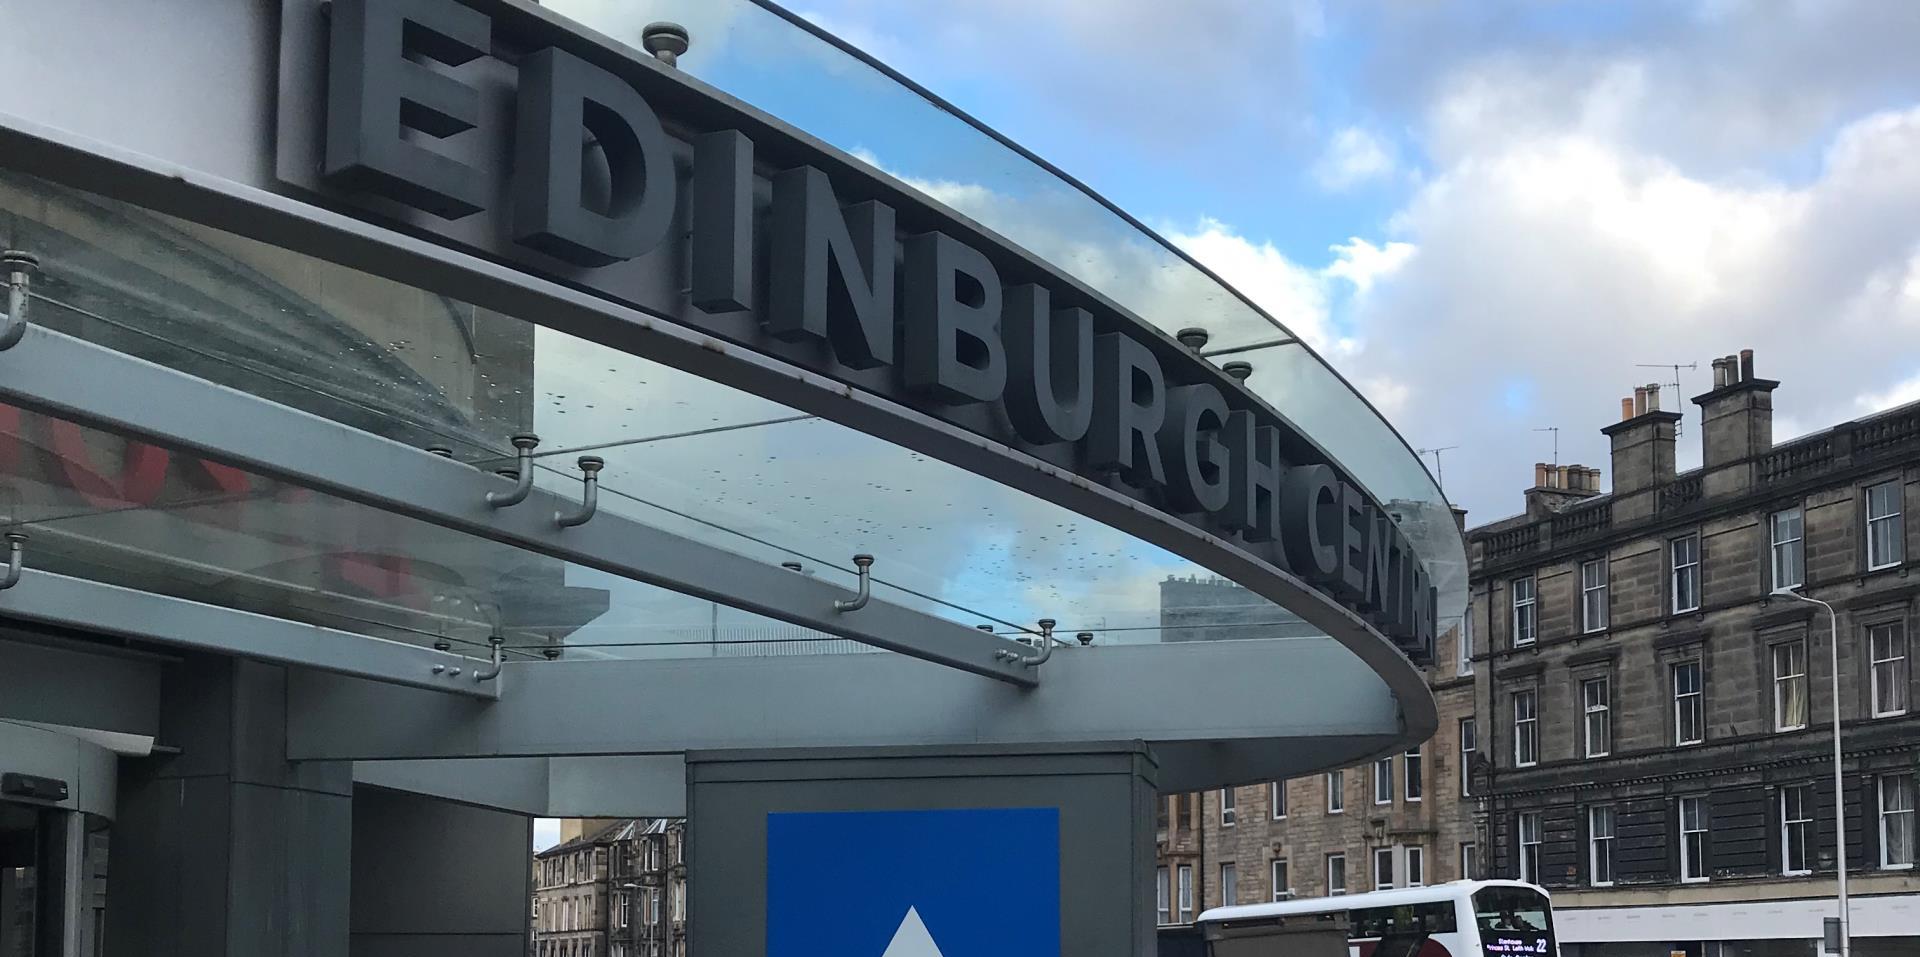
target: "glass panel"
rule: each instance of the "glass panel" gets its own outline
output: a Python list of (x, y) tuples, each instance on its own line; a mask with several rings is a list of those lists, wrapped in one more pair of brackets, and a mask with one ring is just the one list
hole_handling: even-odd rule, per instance
[[(643, 0), (615, 5), (591, 0), (552, 0), (547, 7), (631, 44), (651, 20), (670, 19), (690, 27), (694, 50), (679, 60), (680, 69), (886, 171), (1046, 259), (1169, 333), (1194, 325), (1210, 330), (1210, 350), (1293, 339), (1293, 334), (1154, 237), (1069, 181), (860, 60), (748, 0)], [(1442, 632), (1463, 614), (1466, 577), (1458, 529), (1443, 497), (1417, 456), (1378, 414), (1309, 347), (1291, 344), (1257, 350), (1251, 388), (1328, 449), (1382, 500), (1394, 502), (1410, 537), (1447, 559), (1446, 566), (1429, 564), (1441, 593), (1440, 626)]]

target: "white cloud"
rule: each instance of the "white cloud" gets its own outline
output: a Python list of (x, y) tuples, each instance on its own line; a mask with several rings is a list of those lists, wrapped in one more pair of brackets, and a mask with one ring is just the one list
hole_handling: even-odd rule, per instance
[[(1671, 161), (1584, 129), (1592, 111), (1575, 111), (1561, 130), (1523, 128), (1451, 144), (1455, 151), (1393, 219), (1393, 232), (1420, 250), (1358, 301), (1354, 327), (1369, 347), (1347, 362), (1359, 382), (1383, 376), (1437, 402), (1407, 402), (1397, 422), (1415, 444), (1463, 446), (1449, 464), (1449, 490), (1483, 520), (1515, 511), (1532, 462), (1546, 456), (1531, 429), (1560, 426), (1561, 461), (1608, 465), (1607, 445), (1596, 429), (1613, 419), (1615, 400), (1637, 383), (1669, 380), (1673, 373), (1640, 365), (1700, 362), (1701, 370), (1681, 372), (1684, 397), (1707, 390), (1706, 360), (1747, 346), (1757, 350), (1761, 374), (1784, 381), (1775, 398), (1783, 433), (1806, 422), (1818, 428), (1859, 414), (1858, 401), (1890, 402), (1904, 394), (1920, 342), (1913, 289), (1920, 245), (1920, 107), (1866, 115), (1830, 136), (1818, 174), (1800, 186), (1752, 176), (1723, 182), (1692, 176)], [(1432, 126), (1446, 137), (1465, 113), (1457, 86), (1432, 106)], [(1690, 405), (1679, 450), (1683, 469), (1698, 461), (1697, 420)]]
[(1338, 131), (1332, 138), (1314, 167), (1314, 178), (1323, 188), (1334, 191), (1345, 190), (1363, 183), (1384, 178), (1392, 174), (1397, 164), (1390, 146), (1373, 133), (1358, 127), (1349, 126)]
[(1884, 390), (1860, 395), (1855, 398), (1854, 404), (1864, 415), (1915, 402), (1920, 402), (1920, 374), (1916, 374)]
[(1347, 243), (1329, 247), (1337, 258), (1322, 271), (1325, 277), (1347, 280), (1358, 295), (1365, 295), (1377, 281), (1390, 277), (1401, 270), (1417, 251), (1412, 243), (1392, 241), (1377, 245), (1359, 237), (1351, 237)]

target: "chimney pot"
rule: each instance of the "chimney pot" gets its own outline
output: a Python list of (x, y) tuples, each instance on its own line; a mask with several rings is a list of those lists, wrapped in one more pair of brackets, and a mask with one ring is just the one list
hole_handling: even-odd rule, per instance
[(1740, 371), (1742, 382), (1755, 378), (1754, 361), (1754, 350), (1749, 348), (1740, 351)]
[(1621, 413), (1620, 420), (1624, 421), (1633, 417), (1633, 399), (1624, 396), (1621, 400)]
[(1548, 467), (1547, 463), (1535, 463), (1534, 484), (1535, 487), (1546, 487), (1548, 480)]
[(1657, 383), (1650, 383), (1645, 387), (1647, 396), (1646, 411), (1658, 411), (1660, 408), (1660, 397), (1662, 389)]
[(1723, 360), (1726, 366), (1728, 375), (1728, 385), (1738, 384), (1742, 379), (1740, 372), (1738, 359), (1737, 355), (1729, 354)]
[(1715, 389), (1724, 387), (1728, 385), (1724, 360), (1720, 358), (1716, 358), (1711, 361), (1713, 384)]
[(1648, 398), (1645, 387), (1636, 387), (1634, 393), (1634, 414), (1637, 416), (1643, 414), (1648, 411)]

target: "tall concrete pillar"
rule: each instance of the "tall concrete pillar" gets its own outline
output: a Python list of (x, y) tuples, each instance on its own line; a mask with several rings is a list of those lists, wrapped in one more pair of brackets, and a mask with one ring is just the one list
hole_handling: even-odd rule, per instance
[(688, 758), (689, 952), (704, 957), (800, 957), (826, 953), (882, 957), (921, 957), (938, 953), (992, 953), (1000, 957), (1145, 957), (1154, 953), (1153, 869), (1156, 765), (1142, 743), (1012, 749), (908, 748), (689, 753)]
[(352, 862), (351, 957), (526, 957), (529, 939), (532, 819), (521, 815), (458, 804), (437, 798), (364, 786), (356, 790), (353, 803)]
[(351, 767), (344, 763), (289, 763), (285, 758), (285, 668), (209, 656), (169, 666), (163, 677), (158, 742), (180, 753), (122, 762), (108, 879), (106, 953), (112, 957), (344, 957), (347, 953)]

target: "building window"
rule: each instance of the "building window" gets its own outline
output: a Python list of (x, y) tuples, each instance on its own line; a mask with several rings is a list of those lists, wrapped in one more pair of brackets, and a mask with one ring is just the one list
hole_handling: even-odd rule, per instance
[(1288, 863), (1287, 859), (1276, 859), (1271, 862), (1271, 886), (1272, 900), (1278, 901), (1287, 899), (1292, 896)]
[(1220, 804), (1219, 815), (1221, 828), (1235, 826), (1237, 813), (1237, 799), (1236, 788), (1223, 788), (1220, 792)]
[(1590, 883), (1596, 887), (1610, 886), (1614, 879), (1613, 861), (1615, 829), (1615, 815), (1613, 806), (1602, 806), (1589, 807), (1589, 833)]
[(1804, 586), (1804, 525), (1802, 509), (1797, 506), (1772, 513), (1769, 518), (1771, 545), (1772, 590)]
[(1585, 756), (1591, 758), (1610, 755), (1611, 743), (1610, 704), (1610, 687), (1608, 677), (1599, 677), (1581, 681), (1584, 718), (1584, 734)]
[(1178, 923), (1191, 923), (1193, 916), (1193, 879), (1192, 866), (1183, 864), (1177, 868), (1178, 916)]
[(1589, 633), (1605, 630), (1608, 626), (1608, 591), (1607, 562), (1604, 558), (1581, 563), (1582, 600), (1582, 617), (1583, 631)]
[(1471, 718), (1464, 718), (1459, 720), (1459, 732), (1461, 757), (1460, 764), (1460, 793), (1463, 798), (1471, 795), (1472, 761), (1477, 747), (1475, 719)]
[(1672, 680), (1674, 699), (1675, 731), (1675, 745), (1697, 744), (1703, 742), (1702, 682), (1701, 663), (1697, 660), (1675, 664), (1672, 668)]
[(1233, 863), (1222, 863), (1220, 867), (1221, 902), (1223, 906), (1237, 904), (1237, 866)]
[(1775, 731), (1790, 731), (1804, 729), (1808, 722), (1808, 689), (1806, 677), (1806, 654), (1804, 641), (1796, 641), (1772, 646), (1774, 685)]
[(1328, 813), (1333, 814), (1342, 813), (1344, 809), (1344, 771), (1336, 770), (1327, 773), (1326, 781), (1327, 787), (1327, 805)]
[(1680, 849), (1681, 878), (1683, 882), (1698, 882), (1707, 880), (1706, 841), (1709, 819), (1705, 798), (1699, 797), (1684, 797), (1679, 800)]
[(1812, 814), (1813, 800), (1811, 784), (1781, 787), (1781, 822), (1782, 874), (1797, 875), (1810, 873), (1809, 841), (1812, 830)]
[(1410, 802), (1422, 801), (1424, 788), (1422, 755), (1420, 748), (1416, 746), (1405, 753), (1403, 757), (1405, 788), (1405, 799)]
[(1424, 886), (1424, 848), (1417, 846), (1406, 847), (1406, 868), (1405, 886), (1410, 887)]
[(1517, 816), (1518, 844), (1519, 849), (1518, 858), (1519, 880), (1537, 883), (1540, 875), (1539, 860), (1541, 837), (1541, 822), (1539, 812), (1522, 812)]
[(1527, 767), (1535, 765), (1538, 760), (1537, 719), (1537, 693), (1533, 691), (1515, 692), (1513, 698), (1514, 722), (1514, 759), (1516, 767)]
[(1901, 483), (1896, 480), (1873, 486), (1866, 490), (1866, 545), (1868, 571), (1896, 566), (1903, 561), (1903, 524), (1902, 520)]
[(1479, 872), (1477, 857), (1477, 844), (1473, 842), (1462, 842), (1460, 846), (1459, 872), (1462, 879), (1477, 879)]
[(1373, 870), (1374, 890), (1395, 888), (1394, 873), (1394, 849), (1390, 848), (1376, 848), (1373, 853)]
[(1286, 783), (1282, 781), (1274, 781), (1270, 786), (1270, 799), (1271, 815), (1273, 819), (1278, 820), (1287, 818), (1287, 806)]
[(1390, 758), (1382, 758), (1375, 762), (1373, 773), (1374, 792), (1373, 803), (1377, 805), (1391, 804), (1393, 797), (1392, 772), (1392, 763)]
[(1868, 632), (1870, 651), (1873, 712), (1875, 717), (1888, 717), (1906, 714), (1908, 709), (1909, 673), (1907, 644), (1902, 621), (1870, 626)]
[(1346, 862), (1344, 853), (1327, 854), (1327, 872), (1328, 892), (1329, 896), (1341, 895), (1346, 893)]
[(1169, 867), (1161, 866), (1156, 869), (1156, 886), (1157, 918), (1158, 924), (1165, 925), (1171, 923), (1171, 895)]
[(1912, 774), (1882, 776), (1879, 781), (1881, 867), (1886, 868), (1910, 868), (1914, 865), (1916, 845), (1915, 822), (1915, 778)]
[(1474, 639), (1472, 625), (1474, 614), (1472, 606), (1468, 605), (1459, 627), (1457, 675), (1467, 675), (1473, 673)]
[(1677, 614), (1699, 610), (1701, 600), (1700, 549), (1700, 536), (1696, 533), (1672, 539), (1670, 545), (1672, 611)]
[(1531, 576), (1513, 580), (1511, 584), (1513, 616), (1512, 643), (1516, 646), (1532, 644), (1537, 636), (1537, 623), (1535, 593), (1535, 581)]

